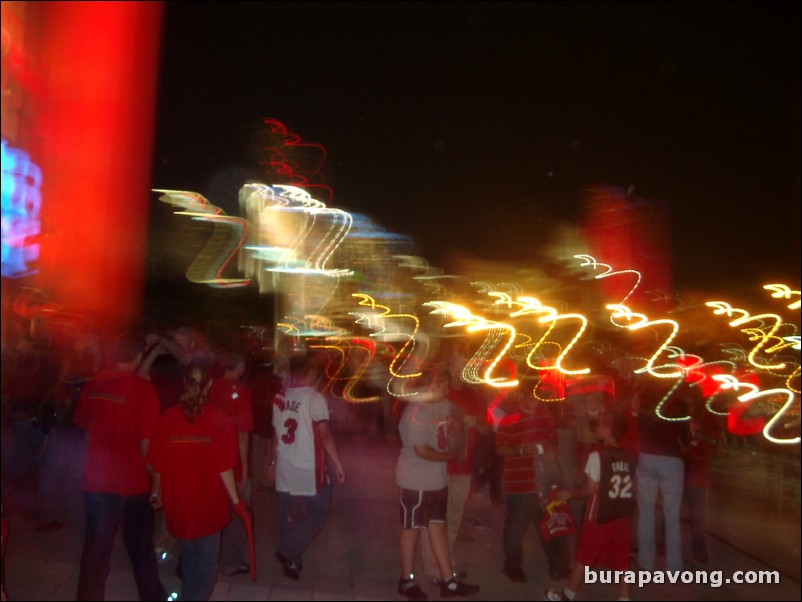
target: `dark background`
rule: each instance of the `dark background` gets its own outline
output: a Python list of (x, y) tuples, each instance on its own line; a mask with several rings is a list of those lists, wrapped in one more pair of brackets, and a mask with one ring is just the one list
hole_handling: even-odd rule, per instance
[(322, 143), (328, 153), (321, 172), (334, 193), (329, 205), (366, 214), (390, 231), (412, 235), (431, 264), (447, 267), (454, 253), (520, 262), (532, 259), (532, 234), (544, 220), (579, 221), (585, 188), (600, 184), (616, 185), (643, 199), (667, 205), (670, 217), (675, 288), (758, 288), (770, 280), (798, 284), (800, 248), (800, 3), (504, 2), (394, 3), (166, 2), (153, 188), (197, 190), (231, 214), (238, 214), (236, 192), (245, 178), (260, 177), (260, 157), (252, 135), (263, 117), (277, 118), (305, 140)]

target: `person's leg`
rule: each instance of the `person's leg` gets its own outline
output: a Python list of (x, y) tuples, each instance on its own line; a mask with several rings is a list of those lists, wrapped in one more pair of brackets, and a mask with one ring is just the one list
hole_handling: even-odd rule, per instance
[(210, 599), (216, 580), (219, 560), (220, 540), (220, 532), (208, 536), (190, 540), (179, 540), (179, 550), (181, 566), (181, 601), (205, 601)]
[[(561, 579), (565, 578), (565, 574), (571, 569), (571, 558), (567, 540), (565, 536), (553, 537), (547, 541), (543, 539), (540, 529), (537, 529), (538, 538), (547, 557), (549, 566), (549, 574), (552, 579)], [(534, 495), (535, 499), (530, 509), (535, 523), (537, 526), (545, 513), (539, 502), (539, 497)]]
[(427, 529), (428, 537), (439, 572), (440, 577), (442, 581), (449, 581), (452, 577), (453, 573), (448, 546), (446, 530), (446, 524), (442, 522), (429, 521)]
[(415, 554), (418, 542), (419, 534), (419, 529), (410, 528), (402, 528), (400, 539), (400, 549), (401, 571), (403, 578), (407, 579), (414, 574)]
[(327, 518), (330, 506), (332, 488), (330, 484), (322, 487), (319, 494), (312, 496), (301, 496), (302, 509), (300, 518), (296, 524), (291, 536), (293, 552), (297, 555), (297, 559), (290, 557), (298, 566), (302, 566), (302, 555), (312, 541), (321, 531)]
[(440, 571), (430, 541), (428, 530), (421, 530), (422, 532), (420, 536), (421, 558), (423, 566), (423, 572), (427, 578), (434, 581), (440, 579)]
[(566, 589), (570, 590), (570, 592), (576, 593), (581, 586), (584, 580), (584, 574), (585, 566), (577, 562), (573, 566)]
[(646, 570), (653, 570), (656, 552), (654, 516), (658, 487), (658, 482), (653, 472), (653, 464), (655, 456), (648, 454), (640, 454), (636, 475), (638, 480), (636, 485), (638, 506), (638, 568)]
[(666, 569), (670, 571), (681, 571), (683, 567), (680, 515), (684, 481), (684, 465), (681, 458), (671, 457), (660, 458), (660, 487), (662, 495), (665, 521)]
[(448, 497), (446, 519), (446, 530), (449, 554), (452, 568), (456, 566), (454, 553), (456, 540), (463, 520), (465, 505), (471, 489), (471, 475), (449, 475), (448, 480)]
[(305, 496), (293, 496), (286, 492), (277, 492), (277, 508), (279, 528), (279, 553), (297, 567), (301, 568), (301, 559), (304, 548), (304, 535), (298, 531), (305, 509)]
[(706, 541), (706, 518), (707, 490), (705, 487), (691, 486), (685, 486), (684, 494), (688, 505), (688, 509), (691, 527), (692, 545), (692, 553), (695, 560), (706, 563), (708, 559)]
[(123, 515), (122, 530), (123, 538), (132, 566), (140, 600), (166, 600), (167, 593), (160, 580), (157, 562), (154, 554), (153, 541), (154, 528), (153, 511), (149, 502), (149, 493), (138, 495), (123, 498)]
[(526, 514), (527, 504), (527, 497), (534, 498), (535, 494), (528, 495), (507, 495), (505, 500), (506, 514), (503, 529), (504, 571), (521, 570), (523, 559), (523, 548), (522, 544), (524, 533), (532, 516)]
[(122, 498), (111, 494), (84, 492), (85, 512), (85, 535), (81, 558), (76, 600), (104, 600), (106, 583), (110, 570), (110, 560), (117, 530), (122, 520)]

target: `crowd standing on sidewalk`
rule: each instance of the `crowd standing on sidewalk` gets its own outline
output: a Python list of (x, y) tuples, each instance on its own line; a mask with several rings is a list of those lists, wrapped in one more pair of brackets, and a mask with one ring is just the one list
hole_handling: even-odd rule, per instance
[[(282, 343), (254, 363), (235, 350), (219, 352), (196, 330), (184, 327), (152, 332), (135, 341), (123, 336), (102, 355), (97, 344), (85, 348), (89, 362), (61, 371), (64, 413), (88, 434), (88, 453), (84, 481), (86, 528), (77, 599), (103, 599), (115, 531), (121, 528), (141, 600), (167, 598), (156, 563), (177, 552), (183, 599), (209, 599), (219, 572), (232, 577), (252, 573), (247, 537), (253, 528), (249, 509), (253, 487), (277, 497), (278, 558), (285, 578), (301, 580), (304, 553), (325, 524), (331, 502), (333, 480), (344, 484), (346, 472), (335, 445), (329, 400), (321, 391), (329, 356), (324, 352), (309, 353)], [(571, 598), (581, 583), (576, 576), (583, 566), (630, 567), (628, 542), (636, 543), (638, 568), (654, 568), (658, 547), (656, 497), (662, 496), (667, 568), (677, 570), (683, 566), (678, 512), (684, 496), (691, 517), (694, 561), (707, 562), (704, 521), (710, 457), (720, 435), (683, 385), (677, 406), (663, 410), (677, 416), (694, 409), (689, 422), (655, 420), (655, 409), (663, 394), (658, 384), (645, 379), (632, 395), (616, 395), (609, 375), (587, 379), (573, 391), (567, 421), (554, 404), (542, 402), (528, 381), (503, 391), (484, 389), (461, 378), (468, 357), (454, 352), (441, 364), (424, 369), (415, 399), (396, 397), (400, 420), (386, 436), (400, 445), (396, 474), (401, 512), (399, 596), (421, 600), (427, 597), (415, 571), (419, 541), (424, 538), (423, 569), (443, 597), (474, 595), (480, 586), (467, 583), (458, 538), (468, 500), (487, 486), (493, 502), (505, 505), (504, 528), (498, 535), (501, 571), (514, 584), (528, 581), (522, 541), (532, 535), (540, 539), (552, 581), (570, 579), (566, 588), (549, 590), (550, 599)], [(35, 476), (41, 450), (40, 415), (57, 416), (61, 397), (47, 384), (60, 372), (45, 359), (46, 346), (27, 340), (4, 365), (3, 480), (4, 513), (11, 508), (11, 530), (21, 511), (44, 524), (55, 525), (56, 517), (46, 517)], [(606, 523), (598, 519), (605, 486), (615, 476), (606, 467), (624, 460), (610, 460), (610, 449), (626, 449), (631, 498), (639, 510)], [(544, 539), (538, 526), (549, 514), (556, 490), (556, 500), (575, 499), (583, 505), (585, 522), (577, 543), (571, 535)], [(574, 434), (571, 461), (559, 460), (556, 420)], [(494, 457), (501, 460), (503, 492), (493, 489)], [(22, 367), (36, 364), (40, 380), (20, 379)], [(560, 469), (581, 464), (580, 483)], [(601, 539), (619, 542), (614, 550), (591, 547)], [(154, 507), (164, 519), (154, 528)], [(111, 368), (99, 372), (101, 360)]]

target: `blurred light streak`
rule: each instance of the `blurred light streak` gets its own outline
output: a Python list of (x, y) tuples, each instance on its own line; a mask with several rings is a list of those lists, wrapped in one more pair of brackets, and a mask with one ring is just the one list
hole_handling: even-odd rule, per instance
[[(678, 369), (667, 373), (656, 372), (654, 365), (656, 359), (670, 344), (675, 337), (679, 329), (679, 324), (675, 321), (667, 319), (649, 320), (646, 315), (631, 311), (627, 306), (620, 304), (609, 304), (604, 307), (611, 310), (611, 320), (614, 325), (633, 331), (652, 326), (667, 325), (671, 327), (671, 331), (669, 335), (647, 362), (645, 369), (653, 376), (660, 378), (676, 378), (684, 374), (682, 367), (677, 364), (663, 365), (659, 368), (676, 368)], [(633, 323), (626, 325), (619, 324), (616, 319), (622, 319)]]
[(786, 438), (778, 438), (771, 434), (772, 429), (794, 404), (797, 398), (794, 392), (783, 388), (777, 388), (762, 390), (757, 386), (751, 383), (745, 383), (729, 375), (716, 375), (712, 377), (721, 383), (721, 389), (730, 389), (737, 392), (742, 388), (748, 388), (747, 392), (738, 396), (738, 402), (743, 403), (748, 403), (760, 398), (776, 395), (786, 397), (786, 401), (782, 406), (766, 424), (763, 429), (763, 435), (768, 441), (778, 444), (794, 444), (800, 442), (800, 437)]
[(595, 258), (589, 255), (583, 254), (574, 255), (574, 257), (582, 260), (581, 266), (592, 266), (594, 270), (600, 267), (606, 268), (606, 271), (594, 276), (595, 279), (601, 279), (624, 274), (631, 274), (635, 275), (635, 283), (628, 292), (618, 303), (625, 304), (627, 300), (637, 289), (641, 281), (642, 277), (641, 273), (636, 270), (629, 269), (613, 271), (613, 267), (605, 263), (597, 262)]
[(188, 268), (186, 274), (188, 280), (195, 283), (206, 284), (216, 288), (243, 287), (251, 284), (250, 279), (232, 278), (223, 278), (222, 274), (247, 240), (249, 225), (246, 219), (229, 216), (220, 208), (212, 204), (201, 194), (189, 191), (154, 189), (154, 192), (162, 193), (158, 200), (183, 209), (176, 214), (183, 215), (195, 220), (212, 222), (214, 229), (210, 238), (204, 247)]
[[(769, 284), (762, 287), (767, 290), (773, 291), (771, 296), (774, 298), (790, 299), (792, 295), (799, 297), (800, 295), (800, 291), (790, 289), (787, 285), (781, 284)], [(800, 309), (802, 304), (799, 299), (798, 300), (788, 305), (788, 309)]]
[[(433, 307), (429, 314), (449, 316), (454, 319), (450, 322), (443, 324), (443, 328), (465, 327), (469, 333), (490, 330), (479, 349), (466, 364), (462, 371), (463, 378), (466, 382), (476, 384), (483, 382), (494, 387), (516, 387), (519, 383), (518, 379), (498, 378), (492, 377), (492, 372), (513, 344), (516, 334), (516, 328), (502, 322), (490, 321), (474, 314), (466, 307), (446, 301), (430, 301), (422, 304), (427, 307)], [(487, 357), (501, 344), (502, 348), (493, 358), (482, 376), (478, 376), (479, 367), (488, 362)], [(506, 343), (500, 344), (501, 332), (506, 332), (508, 336)]]
[[(762, 364), (757, 361), (757, 354), (767, 343), (770, 337), (774, 335), (779, 328), (783, 318), (775, 314), (759, 314), (752, 317), (746, 310), (731, 307), (728, 303), (721, 301), (714, 301), (704, 304), (715, 309), (713, 313), (717, 315), (724, 314), (731, 318), (734, 312), (741, 316), (729, 322), (729, 326), (733, 327), (737, 327), (752, 321), (760, 321), (765, 318), (775, 322), (768, 334), (759, 329), (760, 335), (760, 340), (752, 349), (748, 355), (749, 362), (756, 367), (768, 370), (780, 370), (786, 367), (785, 363), (777, 364)], [(740, 330), (745, 333), (745, 328)]]

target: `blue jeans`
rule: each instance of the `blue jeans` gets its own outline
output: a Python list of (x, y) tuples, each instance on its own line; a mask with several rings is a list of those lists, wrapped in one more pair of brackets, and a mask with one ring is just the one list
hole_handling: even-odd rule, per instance
[(168, 595), (160, 580), (152, 543), (153, 533), (153, 516), (148, 493), (131, 496), (121, 496), (113, 494), (84, 492), (86, 525), (76, 600), (104, 600), (106, 583), (110, 570), (110, 561), (117, 531), (121, 526), (123, 538), (132, 566), (140, 600), (165, 600)]
[(541, 506), (539, 496), (536, 492), (529, 494), (507, 494), (505, 499), (506, 513), (503, 531), (504, 569), (509, 570), (521, 569), (523, 561), (523, 537), (530, 524), (534, 523), (536, 530), (549, 564), (549, 572), (553, 577), (571, 566), (570, 552), (565, 537), (555, 537), (548, 541), (543, 541), (537, 526), (544, 512)]
[(278, 497), (279, 551), (297, 566), (302, 567), (302, 554), (323, 527), (329, 510), (331, 499), (331, 484), (324, 486), (317, 495), (307, 496), (295, 496), (285, 492), (276, 492)]
[(678, 457), (640, 453), (637, 468), (638, 532), (638, 564), (640, 568), (653, 571), (656, 554), (655, 527), (655, 512), (658, 489), (661, 493), (664, 516), (666, 555), (666, 571), (681, 571), (683, 567), (680, 522), (680, 517), (684, 480), (684, 465), (682, 459)]
[(208, 536), (187, 540), (179, 539), (179, 565), (181, 580), (181, 593), (180, 600), (185, 601), (206, 601), (210, 599), (216, 581), (220, 554), (221, 531)]

